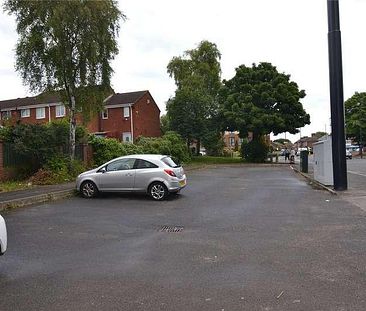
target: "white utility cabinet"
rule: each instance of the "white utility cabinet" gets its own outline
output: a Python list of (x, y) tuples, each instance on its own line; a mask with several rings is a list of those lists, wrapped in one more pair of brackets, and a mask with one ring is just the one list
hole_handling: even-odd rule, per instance
[(325, 136), (322, 140), (318, 142), (313, 144), (314, 164), (314, 179), (325, 185), (333, 185), (333, 174), (332, 151), (332, 141), (331, 136)]

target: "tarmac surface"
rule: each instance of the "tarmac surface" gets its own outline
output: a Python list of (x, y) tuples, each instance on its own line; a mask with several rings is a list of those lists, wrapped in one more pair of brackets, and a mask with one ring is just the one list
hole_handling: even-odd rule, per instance
[(311, 188), (306, 181), (287, 166), (281, 167), (247, 166), (211, 168), (189, 172), (188, 185), (181, 194), (163, 202), (156, 202), (143, 195), (106, 195), (90, 200), (74, 197), (70, 199), (2, 212), (8, 226), (8, 251), (0, 260), (0, 311), (28, 310), (190, 310), (333, 310), (366, 310), (366, 213), (357, 206), (327, 192)]

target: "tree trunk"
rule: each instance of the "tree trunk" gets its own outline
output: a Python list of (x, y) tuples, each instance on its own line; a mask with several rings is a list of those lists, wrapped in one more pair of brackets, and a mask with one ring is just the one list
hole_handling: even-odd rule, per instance
[(196, 155), (199, 156), (200, 155), (201, 143), (200, 139), (198, 139), (196, 145), (196, 150), (197, 148), (196, 153)]
[(72, 92), (70, 92), (71, 105), (70, 106), (70, 120), (69, 147), (69, 152), (70, 160), (74, 160), (75, 156), (75, 139), (76, 127), (75, 110), (75, 106), (76, 106), (75, 102), (75, 98)]

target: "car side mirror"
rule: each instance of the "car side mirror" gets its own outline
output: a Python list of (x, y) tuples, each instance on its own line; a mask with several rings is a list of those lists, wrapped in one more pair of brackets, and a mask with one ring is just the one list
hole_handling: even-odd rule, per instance
[(106, 168), (104, 167), (99, 170), (101, 173), (105, 173), (106, 172)]

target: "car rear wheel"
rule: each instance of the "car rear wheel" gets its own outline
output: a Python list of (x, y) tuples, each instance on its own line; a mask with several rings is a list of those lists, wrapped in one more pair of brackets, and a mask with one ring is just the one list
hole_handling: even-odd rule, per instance
[(91, 198), (95, 197), (98, 193), (98, 191), (97, 187), (94, 182), (90, 181), (86, 181), (84, 182), (83, 182), (80, 188), (80, 191), (83, 197), (86, 198)]
[(150, 186), (148, 192), (151, 197), (155, 200), (156, 200), (160, 201), (165, 199), (168, 195), (169, 193), (167, 188), (163, 183), (159, 182), (153, 182)]

